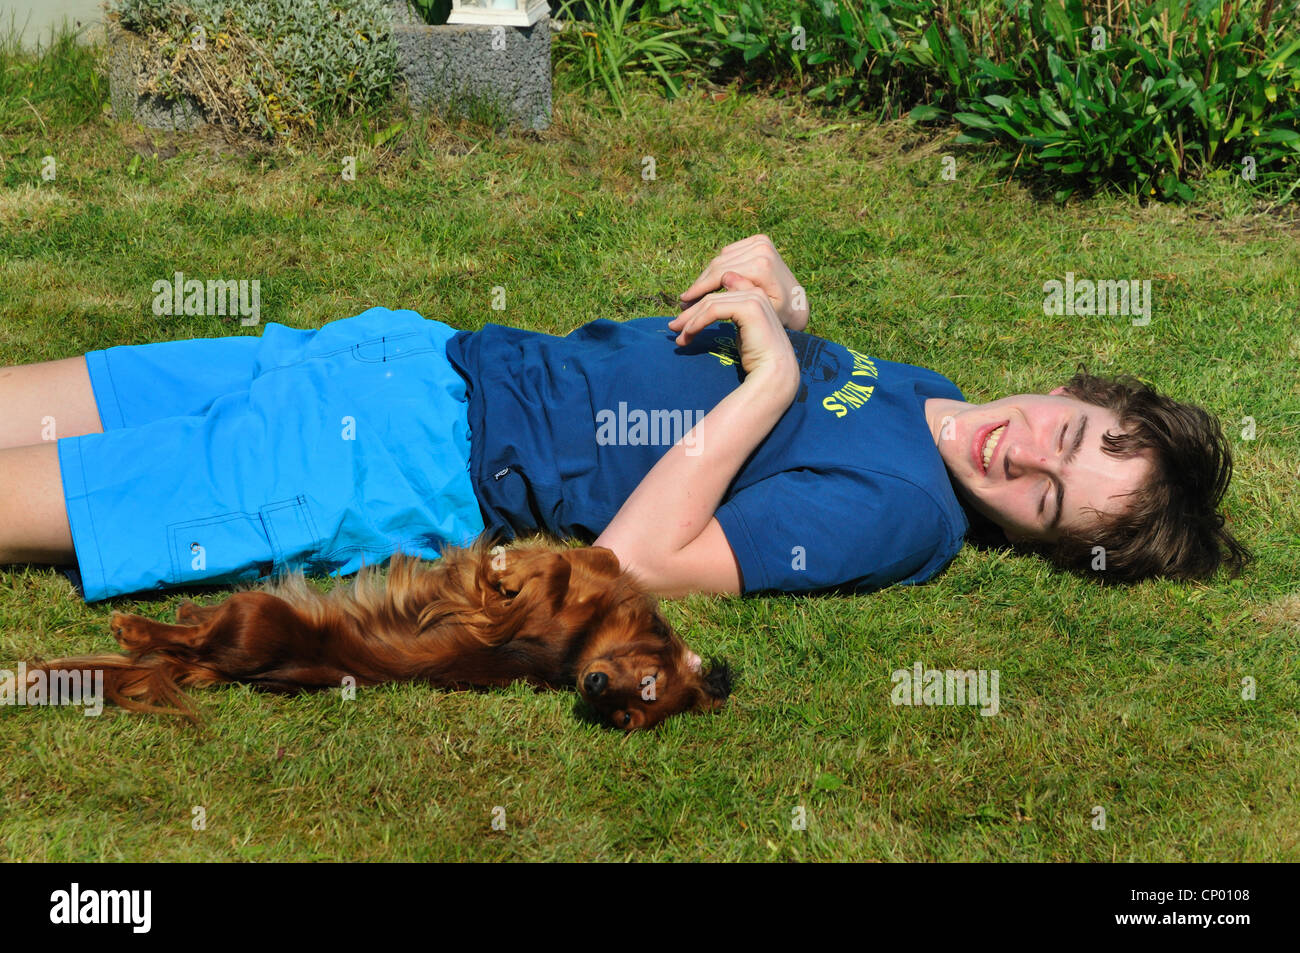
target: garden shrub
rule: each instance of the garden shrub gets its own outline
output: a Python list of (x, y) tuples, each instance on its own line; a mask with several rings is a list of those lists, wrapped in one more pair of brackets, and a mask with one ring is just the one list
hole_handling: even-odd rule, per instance
[(389, 35), (389, 12), (382, 0), (110, 0), (109, 13), (146, 42), (140, 91), (173, 100), (188, 94), (200, 103), (210, 121), (269, 137), (290, 136), (317, 126), (319, 119), (354, 113), (386, 98), (396, 77), (396, 57)]
[(788, 83), (819, 103), (923, 121), (953, 119), (964, 128), (959, 141), (988, 143), (998, 165), (1049, 186), (1058, 198), (1108, 187), (1165, 199), (1191, 199), (1193, 183), (1210, 175), (1237, 174), (1267, 192), (1288, 198), (1300, 178), (1300, 4), (1270, 0), (1141, 0), (1112, 4), (1082, 0), (653, 0), (643, 0), (641, 16), (670, 17), (673, 25), (694, 28), (677, 39), (701, 66), (707, 62), (715, 77)]

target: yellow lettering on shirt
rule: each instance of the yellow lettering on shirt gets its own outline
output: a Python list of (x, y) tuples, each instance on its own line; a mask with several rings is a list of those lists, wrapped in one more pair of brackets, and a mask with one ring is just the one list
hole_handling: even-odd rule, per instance
[(873, 378), (878, 377), (878, 371), (871, 358), (850, 348), (845, 348), (853, 358), (853, 368), (851, 374), (853, 376), (865, 376)]
[(850, 381), (824, 399), (822, 403), (824, 408), (838, 417), (844, 417), (850, 409), (856, 409), (864, 405), (870, 398), (874, 391), (874, 386), (864, 386), (854, 381)]
[[(840, 418), (866, 404), (874, 393), (874, 385), (865, 385), (852, 379), (821, 401), (825, 410)], [(739, 362), (739, 349), (734, 338), (720, 336), (715, 339), (714, 346), (708, 353), (716, 358), (724, 366), (733, 366)], [(849, 377), (878, 379), (878, 370), (872, 358), (851, 348), (845, 348), (854, 361)]]
[(707, 352), (717, 358), (723, 366), (732, 366), (739, 360), (739, 351), (734, 339), (720, 336), (717, 339), (716, 348)]
[[(854, 410), (866, 404), (874, 390), (874, 385), (865, 385), (854, 380), (850, 380), (823, 400), (822, 405), (825, 410), (834, 414), (838, 419), (846, 416), (850, 410)], [(854, 361), (849, 377), (878, 378), (878, 370), (873, 360), (868, 356), (850, 348), (845, 348)]]
[(838, 417), (844, 417), (849, 411), (843, 404), (836, 402), (833, 394), (823, 399), (822, 406), (827, 410), (834, 413)]

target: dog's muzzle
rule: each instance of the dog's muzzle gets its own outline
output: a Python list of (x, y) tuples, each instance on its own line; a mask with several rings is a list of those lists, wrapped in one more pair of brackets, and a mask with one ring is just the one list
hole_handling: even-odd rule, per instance
[(585, 676), (583, 683), (584, 692), (590, 697), (594, 697), (598, 696), (604, 692), (608, 686), (609, 678), (602, 672), (596, 671), (590, 673)]

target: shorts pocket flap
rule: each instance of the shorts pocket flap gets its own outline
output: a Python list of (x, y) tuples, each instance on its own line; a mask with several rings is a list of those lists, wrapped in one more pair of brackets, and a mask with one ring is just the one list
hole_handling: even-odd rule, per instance
[(300, 565), (314, 556), (320, 541), (305, 500), (301, 495), (292, 499), (263, 506), (259, 511), (274, 557), (274, 572), (279, 573)]
[(168, 534), (172, 565), (172, 585), (215, 584), (253, 580), (269, 574), (273, 570), (272, 555), (263, 522), (257, 513), (231, 512), (211, 517), (168, 525)]

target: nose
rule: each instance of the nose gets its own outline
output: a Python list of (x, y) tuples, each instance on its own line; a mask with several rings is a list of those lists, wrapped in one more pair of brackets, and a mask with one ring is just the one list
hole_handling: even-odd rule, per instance
[(1063, 455), (1058, 455), (1033, 440), (1019, 441), (1006, 448), (1005, 463), (1007, 476), (1012, 478), (1029, 473), (1039, 473), (1058, 474), (1063, 462)]
[(584, 683), (584, 688), (587, 694), (593, 697), (598, 696), (605, 691), (608, 685), (608, 677), (601, 671), (592, 672), (585, 676)]

